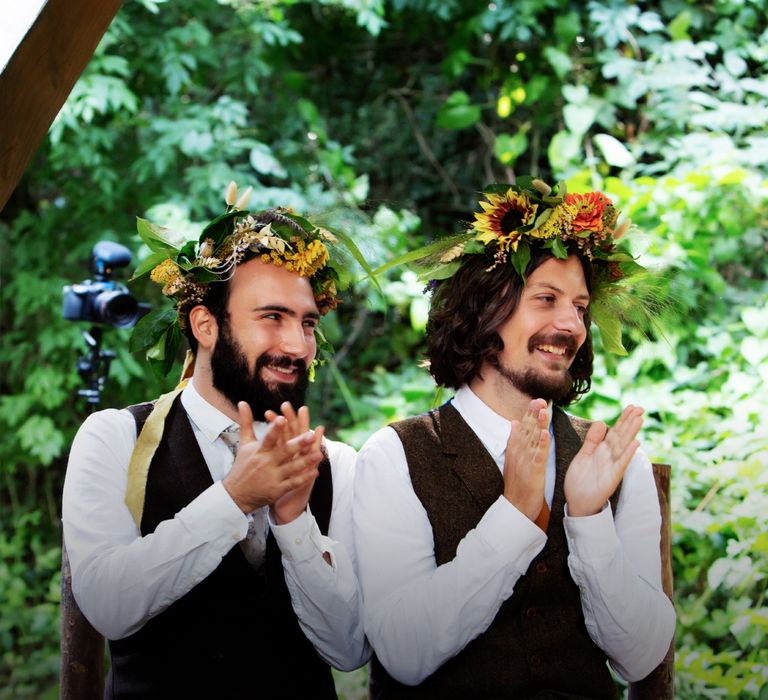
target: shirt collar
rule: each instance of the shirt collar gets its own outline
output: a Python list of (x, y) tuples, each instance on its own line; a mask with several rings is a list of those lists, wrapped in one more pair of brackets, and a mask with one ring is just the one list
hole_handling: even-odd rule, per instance
[[(233, 420), (208, 402), (196, 391), (193, 380), (190, 380), (181, 395), (181, 401), (190, 419), (209, 442), (213, 443), (223, 431), (233, 424)], [(254, 430), (257, 437), (261, 439), (267, 427), (265, 422), (254, 422)]]
[[(464, 385), (456, 393), (452, 401), (454, 406), (493, 457), (498, 460), (504, 455), (511, 428), (511, 422), (494, 411), (477, 396), (468, 386)], [(552, 402), (548, 402), (548, 417), (550, 434), (552, 431)]]

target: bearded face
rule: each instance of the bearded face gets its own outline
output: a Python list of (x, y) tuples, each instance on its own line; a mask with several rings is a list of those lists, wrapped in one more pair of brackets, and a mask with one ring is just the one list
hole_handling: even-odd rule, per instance
[[(272, 410), (279, 413), (280, 405), (285, 401), (289, 401), (295, 410), (304, 404), (309, 378), (308, 368), (305, 360), (263, 353), (250, 367), (244, 350), (232, 335), (229, 321), (225, 317), (219, 325), (220, 332), (211, 357), (211, 364), (213, 385), (235, 406), (242, 400), (250, 405), (255, 420), (263, 420), (265, 411)], [(294, 381), (264, 381), (263, 371), (266, 366), (292, 371), (295, 375)]]

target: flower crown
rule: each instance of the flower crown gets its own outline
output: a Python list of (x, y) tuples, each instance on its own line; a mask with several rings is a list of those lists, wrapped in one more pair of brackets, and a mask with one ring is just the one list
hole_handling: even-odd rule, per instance
[(474, 214), (475, 219), (465, 232), (443, 238), (399, 257), (374, 271), (378, 274), (397, 265), (409, 263), (415, 267), (421, 279), (428, 281), (427, 290), (433, 290), (440, 282), (453, 276), (472, 256), (483, 255), (488, 259), (488, 273), (501, 265), (511, 264), (523, 280), (533, 247), (548, 250), (554, 258), (566, 259), (570, 253), (580, 254), (592, 262), (595, 278), (590, 309), (591, 319), (599, 329), (604, 347), (610, 352), (623, 355), (628, 354), (622, 343), (622, 325), (629, 325), (645, 332), (651, 327), (662, 332), (656, 320), (665, 306), (663, 286), (660, 280), (639, 265), (627, 250), (621, 248), (617, 242), (630, 228), (630, 221), (618, 224), (619, 212), (607, 195), (597, 191), (580, 194), (567, 194), (565, 183), (560, 182), (554, 188), (538, 178), (519, 176), (514, 184), (495, 184), (487, 186), (482, 192), (486, 201), (479, 202), (482, 211)]
[(174, 307), (154, 311), (138, 323), (131, 339), (131, 351), (146, 351), (147, 357), (162, 374), (167, 374), (173, 364), (190, 309), (204, 301), (210, 284), (230, 280), (238, 264), (257, 257), (266, 263), (283, 267), (309, 279), (319, 313), (324, 316), (339, 305), (338, 290), (346, 288), (351, 280), (352, 257), (370, 274), (370, 268), (355, 244), (348, 236), (318, 226), (287, 208), (281, 207), (252, 213), (244, 208), (252, 190), (250, 186), (239, 198), (236, 184), (232, 181), (225, 192), (226, 212), (207, 223), (197, 241), (189, 240), (179, 246), (174, 242), (175, 234), (144, 219), (137, 218), (137, 229), (140, 237), (152, 252), (135, 271), (132, 280), (149, 273), (152, 281), (162, 286), (162, 293), (173, 300)]

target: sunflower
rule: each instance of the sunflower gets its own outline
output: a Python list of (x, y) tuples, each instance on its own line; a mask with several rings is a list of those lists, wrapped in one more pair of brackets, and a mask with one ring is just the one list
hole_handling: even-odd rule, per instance
[(521, 232), (518, 230), (533, 223), (539, 206), (531, 202), (526, 194), (509, 188), (505, 194), (486, 193), (487, 202), (479, 202), (484, 212), (475, 214), (476, 221), (472, 225), (473, 230), (478, 232), (476, 239), (486, 244), (496, 241), (500, 247), (516, 251)]

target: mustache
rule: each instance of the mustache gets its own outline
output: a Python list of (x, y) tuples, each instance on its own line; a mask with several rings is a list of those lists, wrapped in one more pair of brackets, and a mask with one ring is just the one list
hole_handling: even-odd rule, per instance
[(536, 347), (540, 345), (546, 345), (565, 346), (567, 356), (574, 356), (579, 348), (575, 338), (571, 335), (563, 333), (548, 334), (540, 333), (531, 337), (528, 342), (528, 349), (529, 353), (533, 353)]
[(264, 353), (257, 360), (255, 370), (259, 370), (267, 365), (271, 365), (276, 367), (289, 369), (293, 368), (302, 373), (306, 373), (307, 369), (307, 364), (302, 358), (294, 358), (284, 355), (272, 355)]

